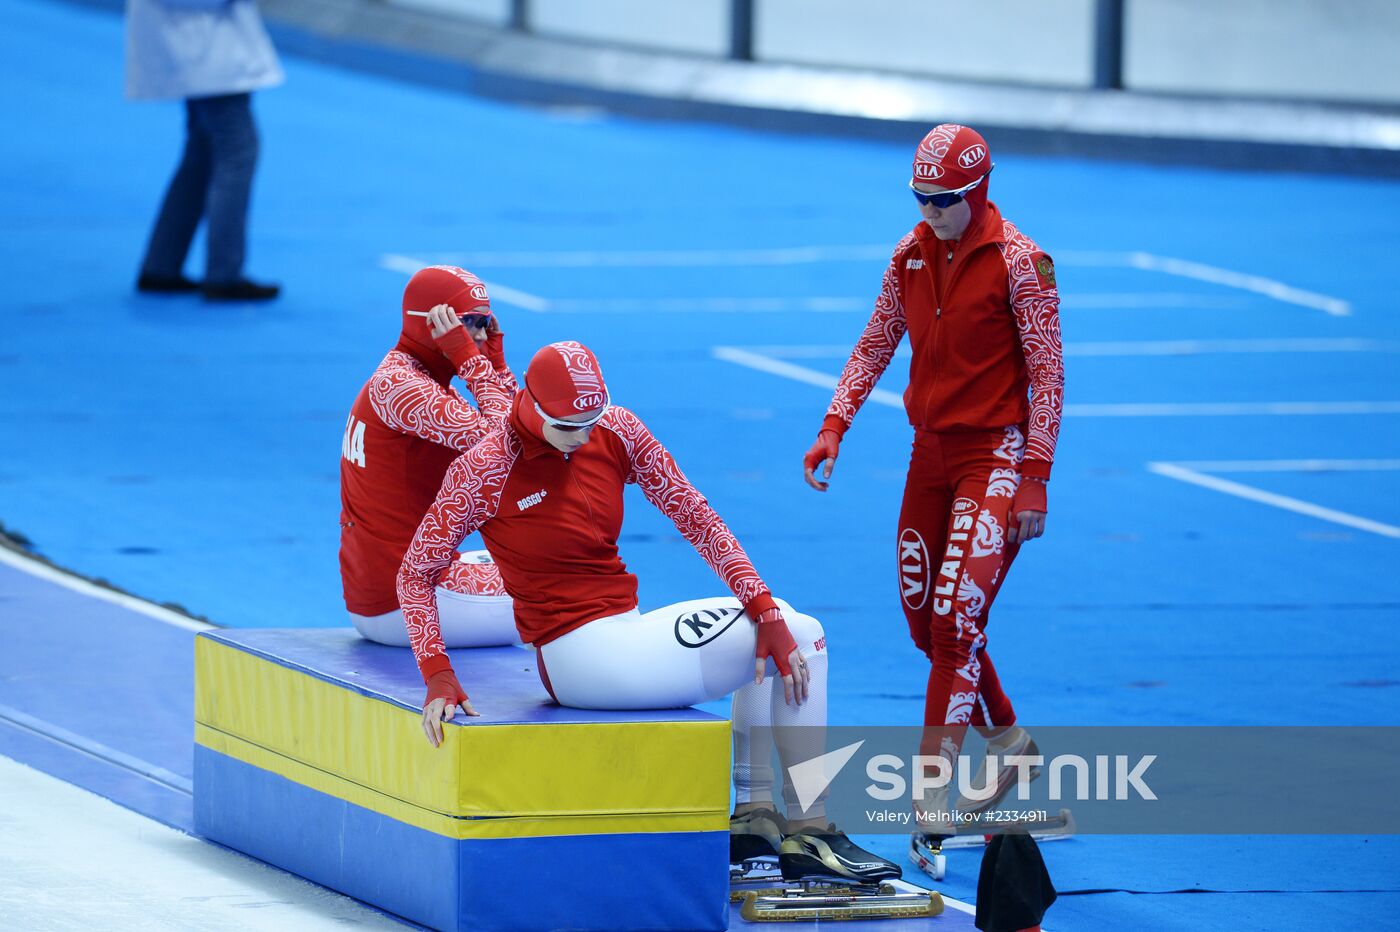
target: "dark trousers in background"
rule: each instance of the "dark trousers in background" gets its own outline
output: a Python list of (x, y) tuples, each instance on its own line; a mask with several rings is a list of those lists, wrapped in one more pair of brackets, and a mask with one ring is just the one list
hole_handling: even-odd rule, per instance
[(240, 94), (186, 99), (187, 137), (182, 159), (166, 192), (141, 268), (143, 274), (165, 277), (180, 276), (196, 229), (202, 217), (207, 221), (207, 258), (205, 283), (225, 284), (242, 279), (246, 245), (246, 226), (252, 180), (258, 156), (259, 142), (251, 108), (251, 94)]

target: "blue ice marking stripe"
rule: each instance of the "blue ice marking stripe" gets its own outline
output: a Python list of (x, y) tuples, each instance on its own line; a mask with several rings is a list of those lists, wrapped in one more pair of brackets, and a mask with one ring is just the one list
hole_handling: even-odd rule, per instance
[(192, 781), (170, 771), (24, 713), (5, 705), (0, 705), (0, 718), (18, 727), (107, 763), (117, 766), (184, 795), (193, 795)]

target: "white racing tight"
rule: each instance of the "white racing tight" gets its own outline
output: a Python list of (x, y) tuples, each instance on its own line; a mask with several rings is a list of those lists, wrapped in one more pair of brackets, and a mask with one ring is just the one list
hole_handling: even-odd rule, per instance
[[(736, 599), (729, 597), (684, 601), (643, 614), (636, 610), (594, 620), (538, 649), (541, 674), (559, 704), (584, 709), (625, 710), (685, 707), (733, 694), (734, 776), (737, 802), (761, 804), (773, 800), (772, 742), (774, 733), (785, 775), (791, 765), (824, 754), (828, 685), (826, 643), (821, 623), (778, 599), (778, 606), (810, 670), (810, 698), (799, 706), (786, 703), (782, 680), (770, 658), (763, 683), (753, 683), (756, 640), (755, 626)], [(818, 799), (800, 814), (805, 818), (824, 818), (824, 802)], [(797, 815), (796, 793), (785, 779), (784, 792), (790, 815)]]
[[(512, 600), (505, 592), (498, 571), (487, 550), (463, 552), (444, 572), (435, 591), (442, 636), (446, 648), (462, 648), (517, 645), (521, 642), (515, 625)], [(401, 610), (396, 610), (375, 616), (349, 615), (353, 625), (362, 637), (381, 644), (408, 647), (410, 642)]]

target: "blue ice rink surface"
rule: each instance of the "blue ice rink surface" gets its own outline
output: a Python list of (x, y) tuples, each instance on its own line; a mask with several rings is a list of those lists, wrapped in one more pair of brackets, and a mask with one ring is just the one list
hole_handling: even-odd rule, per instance
[[(832, 655), (832, 720), (843, 725), (919, 722), (928, 662), (910, 645), (894, 587), (893, 538), (911, 432), (899, 408), (871, 400), (848, 435), (831, 492), (818, 496), (800, 481), (801, 465), (846, 355), (868, 316), (890, 248), (918, 217), (905, 187), (912, 145), (794, 136), (507, 105), (287, 59), (288, 85), (254, 99), (264, 142), (252, 221), (250, 273), (284, 282), (287, 297), (266, 307), (208, 307), (196, 299), (138, 297), (131, 289), (145, 236), (182, 141), (179, 105), (123, 102), (120, 21), (113, 15), (32, 0), (13, 0), (0, 10), (4, 306), (0, 367), (0, 521), (58, 564), (233, 627), (344, 625), (337, 567), (339, 442), (351, 399), (396, 337), (399, 294), (415, 263), (456, 261), (489, 281), (517, 372), (541, 343), (578, 338), (598, 352), (615, 400), (638, 412), (727, 519), (777, 594), (824, 621)], [(1051, 487), (1048, 535), (1024, 550), (995, 608), (989, 647), (1025, 724), (1400, 724), (1400, 394), (1393, 255), (1400, 242), (1400, 183), (1335, 176), (1258, 174), (998, 154), (992, 199), (1059, 261), (1068, 403)], [(1373, 925), (1400, 911), (1400, 847), (1393, 838), (1205, 837), (1086, 837), (1044, 848), (1053, 879), (1064, 895), (1046, 923), (1068, 929), (1322, 928)], [(635, 494), (621, 545), (648, 608), (722, 589), (666, 520)], [(946, 892), (963, 900), (975, 893), (977, 854), (953, 852)], [(63, 642), (63, 624), (37, 620), (15, 636)], [(879, 387), (898, 395), (907, 369), (897, 360)], [(871, 845), (900, 860), (906, 839), (887, 835)], [(122, 639), (122, 630), (88, 626), (82, 637)], [(468, 684), (480, 705), (490, 704), (489, 684)]]

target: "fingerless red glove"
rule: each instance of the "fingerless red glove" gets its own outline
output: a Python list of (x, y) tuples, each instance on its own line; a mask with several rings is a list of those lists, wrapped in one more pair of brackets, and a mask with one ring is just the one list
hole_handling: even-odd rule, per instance
[(790, 657), (797, 645), (786, 624), (779, 609), (775, 607), (761, 612), (756, 622), (757, 633), (756, 658), (766, 661), (767, 657), (772, 657), (780, 675), (787, 676), (791, 674)]
[(427, 697), (424, 704), (424, 708), (437, 699), (447, 699), (449, 704), (459, 704), (470, 699), (457, 679), (453, 670), (449, 668), (431, 675), (427, 681)]
[(453, 326), (440, 336), (434, 338), (437, 347), (451, 362), (454, 368), (460, 370), (463, 364), (469, 359), (480, 354), (479, 348), (463, 326)]
[(1020, 520), (1016, 517), (1025, 510), (1048, 513), (1047, 498), (1047, 484), (1041, 480), (1023, 476), (1013, 499), (1010, 515), (1013, 520)]
[(835, 459), (839, 452), (840, 439), (834, 430), (821, 430), (818, 435), (816, 440), (803, 459), (804, 469), (809, 469), (814, 471), (827, 459)]
[(504, 371), (506, 367), (503, 345), (503, 331), (488, 331), (485, 344), (485, 355), (497, 371)]

